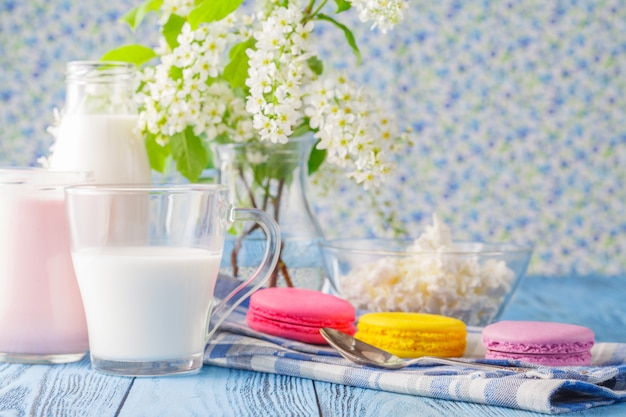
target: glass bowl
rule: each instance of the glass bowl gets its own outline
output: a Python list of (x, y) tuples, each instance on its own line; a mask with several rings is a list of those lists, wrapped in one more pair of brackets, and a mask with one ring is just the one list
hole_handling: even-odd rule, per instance
[(353, 304), (356, 309), (365, 312), (397, 311), (439, 314), (457, 318), (472, 326), (484, 326), (497, 320), (511, 300), (525, 275), (533, 250), (531, 246), (506, 243), (454, 242), (453, 251), (415, 252), (408, 249), (413, 241), (375, 239), (339, 239), (320, 242), (326, 272), (333, 292)]

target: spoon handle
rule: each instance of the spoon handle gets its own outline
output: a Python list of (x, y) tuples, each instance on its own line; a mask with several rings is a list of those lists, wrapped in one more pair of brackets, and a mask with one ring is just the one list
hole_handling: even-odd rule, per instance
[(470, 362), (448, 358), (447, 358), (425, 356), (407, 361), (406, 364), (433, 363), (447, 365), (456, 365), (470, 368), (497, 371), (509, 371), (519, 373), (527, 372), (531, 368), (516, 367), (510, 366), (489, 364)]

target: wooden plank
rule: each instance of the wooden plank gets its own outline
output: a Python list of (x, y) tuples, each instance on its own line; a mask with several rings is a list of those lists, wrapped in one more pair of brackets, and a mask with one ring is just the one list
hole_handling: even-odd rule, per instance
[[(321, 409), (321, 416), (336, 417), (366, 417), (383, 416), (406, 417), (481, 417), (485, 416), (496, 417), (545, 417), (545, 414), (507, 408), (487, 406), (479, 404), (442, 400), (398, 394), (366, 389), (356, 388), (316, 381), (315, 386)], [(576, 417), (583, 417), (626, 416), (626, 403), (612, 405), (596, 408), (575, 413)]]
[(98, 417), (115, 416), (120, 405), (133, 379), (107, 376), (93, 371), (87, 358), (78, 363), (58, 365), (38, 365), (0, 364), (0, 416), (4, 417), (13, 416), (65, 416)]
[(298, 378), (215, 367), (204, 366), (200, 373), (195, 375), (158, 378), (137, 378), (134, 383), (120, 411), (119, 417), (164, 416), (231, 416), (235, 417), (246, 416), (319, 416), (319, 410), (312, 381)]

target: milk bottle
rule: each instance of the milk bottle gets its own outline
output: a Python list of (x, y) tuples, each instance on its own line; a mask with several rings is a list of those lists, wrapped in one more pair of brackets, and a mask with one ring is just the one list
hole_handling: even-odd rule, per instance
[(88, 61), (74, 61), (67, 64), (67, 80), (66, 101), (61, 120), (56, 132), (56, 141), (48, 164), (54, 169), (92, 171), (95, 183), (151, 183), (151, 172), (143, 139), (137, 129), (137, 111), (133, 96), (135, 85), (135, 68), (133, 64), (118, 62)]

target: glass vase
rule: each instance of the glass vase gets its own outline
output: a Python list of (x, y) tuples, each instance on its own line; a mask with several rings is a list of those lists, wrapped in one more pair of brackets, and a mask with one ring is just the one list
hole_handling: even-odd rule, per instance
[[(219, 183), (229, 186), (230, 202), (237, 207), (259, 208), (267, 212), (276, 220), (280, 227), (282, 243), (279, 261), (269, 281), (268, 286), (288, 286), (318, 290), (322, 288), (324, 281), (319, 243), (323, 236), (321, 229), (307, 200), (306, 183), (309, 156), (316, 139), (311, 137), (292, 138), (287, 144), (261, 143), (231, 144), (216, 144), (213, 150)], [(253, 224), (245, 224), (237, 229), (231, 229), (225, 245), (221, 272), (238, 278), (247, 276), (262, 257), (265, 250), (263, 231)]]

